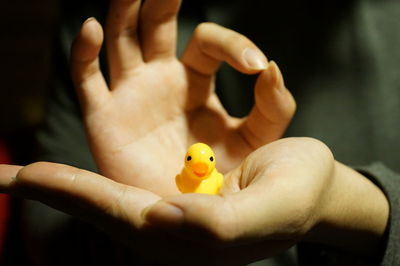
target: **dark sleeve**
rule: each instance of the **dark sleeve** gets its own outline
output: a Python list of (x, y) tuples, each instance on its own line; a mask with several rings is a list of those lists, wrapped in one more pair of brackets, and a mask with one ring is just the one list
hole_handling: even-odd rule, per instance
[(375, 163), (366, 167), (358, 167), (357, 170), (369, 178), (382, 189), (389, 201), (390, 207), (390, 211), (389, 222), (387, 230), (387, 236), (386, 245), (383, 257), (380, 264), (381, 266), (400, 265), (400, 175), (392, 171), (381, 163)]
[(400, 175), (392, 171), (381, 163), (377, 162), (366, 166), (357, 166), (353, 168), (375, 183), (385, 193), (390, 205), (390, 211), (388, 224), (382, 249), (381, 257), (376, 258), (372, 260), (360, 257), (350, 252), (327, 245), (316, 243), (302, 242), (297, 246), (298, 252), (299, 265), (315, 266), (324, 265), (330, 266), (345, 265), (376, 265), (385, 266), (400, 265), (400, 179)]

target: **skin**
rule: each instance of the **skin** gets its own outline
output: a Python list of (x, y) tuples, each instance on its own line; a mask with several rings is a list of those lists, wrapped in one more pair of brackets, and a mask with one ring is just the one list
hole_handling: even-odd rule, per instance
[[(295, 104), (289, 92), (285, 89), (282, 76), (276, 64), (267, 60), (254, 44), (242, 35), (213, 24), (200, 24), (180, 61), (175, 56), (175, 25), (179, 1), (148, 0), (143, 4), (139, 1), (113, 0), (111, 5), (105, 32), (110, 70), (110, 84), (106, 84), (98, 66), (98, 53), (103, 40), (103, 30), (99, 23), (92, 19), (85, 22), (74, 44), (71, 62), (72, 75), (80, 99), (89, 141), (101, 175), (65, 165), (41, 162), (24, 167), (0, 165), (0, 191), (18, 196), (35, 199), (92, 223), (145, 255), (171, 265), (240, 265), (279, 253), (300, 241), (309, 241), (336, 246), (362, 256), (379, 257), (388, 220), (389, 206), (383, 192), (363, 176), (334, 160), (329, 148), (317, 140), (306, 138), (277, 139), (282, 135), (294, 112)], [(178, 194), (173, 179), (182, 167), (181, 162), (188, 143), (197, 141), (211, 143), (221, 165), (216, 167), (225, 173), (226, 180), (220, 195)], [(214, 93), (214, 74), (222, 60), (245, 74), (259, 74), (255, 89), (256, 105), (248, 117), (243, 119), (228, 117)], [(252, 67), (244, 60), (249, 48), (258, 51), (251, 61), (260, 63)]]
[(308, 138), (290, 138), (276, 141), (261, 148), (249, 155), (238, 167), (226, 174), (226, 181), (220, 195), (184, 194), (163, 198), (149, 191), (116, 182), (97, 174), (65, 165), (41, 162), (23, 167), (0, 165), (0, 189), (5, 192), (38, 200), (92, 223), (145, 255), (169, 265), (241, 265), (280, 253), (300, 241), (316, 242), (338, 247), (369, 259), (379, 257), (384, 243), (384, 233), (387, 225), (389, 208), (385, 196), (373, 183), (353, 170), (335, 161), (329, 149), (321, 142)]
[[(90, 19), (84, 23), (72, 47), (71, 66), (72, 77), (79, 96), (91, 149), (98, 167), (103, 175), (119, 182), (143, 188), (164, 196), (179, 193), (173, 181), (182, 166), (182, 159), (188, 146), (196, 142), (203, 142), (211, 145), (221, 163), (217, 166), (222, 173), (233, 169), (251, 152), (263, 145), (281, 137), (294, 113), (296, 106), (292, 96), (284, 85), (282, 76), (276, 64), (268, 61), (264, 54), (249, 40), (240, 34), (212, 23), (201, 23), (195, 31), (181, 59), (176, 58), (176, 19), (180, 4), (179, 0), (162, 1), (158, 0), (142, 1), (113, 0), (111, 4), (105, 29), (106, 45), (108, 59), (110, 83), (106, 83), (99, 67), (98, 53), (103, 42), (103, 29), (96, 20)], [(225, 111), (215, 93), (214, 75), (223, 60), (239, 71), (246, 74), (259, 74), (255, 86), (255, 105), (248, 117), (240, 119), (229, 116)]]

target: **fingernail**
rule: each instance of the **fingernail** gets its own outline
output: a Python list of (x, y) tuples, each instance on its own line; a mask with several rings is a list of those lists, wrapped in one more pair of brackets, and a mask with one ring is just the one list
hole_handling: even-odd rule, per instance
[(247, 64), (249, 68), (256, 70), (263, 70), (267, 68), (267, 62), (265, 57), (259, 50), (252, 48), (246, 48), (243, 52), (243, 58)]
[(184, 219), (184, 215), (183, 210), (171, 204), (167, 203), (163, 201), (160, 201), (146, 208), (142, 212), (142, 216), (146, 222), (152, 225), (163, 226), (161, 227), (176, 226), (182, 224)]
[(89, 17), (88, 20), (87, 18), (83, 24), (85, 24), (91, 21), (96, 21), (96, 18), (92, 17)]

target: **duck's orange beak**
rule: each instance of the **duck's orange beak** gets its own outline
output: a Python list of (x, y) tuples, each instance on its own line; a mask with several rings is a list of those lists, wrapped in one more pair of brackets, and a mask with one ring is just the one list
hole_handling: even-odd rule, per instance
[(201, 177), (205, 176), (208, 171), (208, 168), (207, 164), (201, 162), (193, 164), (192, 169), (193, 167), (193, 170), (196, 175), (196, 176)]

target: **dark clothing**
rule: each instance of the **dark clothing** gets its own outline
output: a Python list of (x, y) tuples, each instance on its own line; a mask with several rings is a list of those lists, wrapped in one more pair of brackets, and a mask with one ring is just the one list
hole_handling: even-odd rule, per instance
[(400, 245), (400, 195), (399, 191), (400, 187), (400, 183), (399, 174), (394, 172), (390, 170), (380, 163), (375, 163), (367, 167), (363, 168), (361, 172), (364, 172), (368, 175), (372, 175), (372, 180), (375, 181), (378, 186), (380, 186), (388, 198), (390, 203), (390, 217), (389, 226), (387, 230), (387, 240), (383, 258), (381, 261), (380, 265), (384, 266), (395, 265), (399, 265), (400, 261), (400, 251), (399, 253)]
[[(377, 1), (371, 0), (326, 2), (320, 1), (279, 1), (251, 0), (243, 1), (235, 0), (228, 3), (224, 1), (212, 1), (205, 7), (195, 9), (193, 1), (184, 1), (181, 29), (182, 37), (180, 48), (195, 25), (204, 20), (214, 21), (246, 35), (262, 48), (268, 58), (276, 61), (282, 70), (286, 85), (293, 93), (298, 105), (298, 111), (286, 134), (288, 136), (308, 136), (322, 140), (331, 148), (337, 160), (348, 165), (366, 165), (359, 169), (384, 191), (390, 202), (390, 221), (386, 249), (379, 265), (400, 265), (400, 175), (400, 136), (400, 12), (400, 1)], [(48, 124), (38, 135), (43, 148), (42, 159), (64, 163), (92, 170), (96, 170), (86, 143), (76, 95), (68, 77), (67, 57), (72, 38), (85, 18), (92, 15), (84, 10), (92, 10), (91, 1), (86, 1), (90, 7), (80, 9), (82, 16), (75, 16), (64, 25), (61, 32), (61, 49), (57, 59), (57, 66), (61, 70), (49, 105)], [(253, 102), (251, 89), (253, 85), (254, 77), (239, 75), (225, 65), (217, 77), (217, 91), (230, 114), (242, 116), (247, 113)], [(271, 265), (296, 265), (291, 251), (291, 258), (270, 260)], [(322, 255), (316, 252), (310, 260), (321, 263)], [(32, 212), (32, 206), (27, 213), (28, 219)]]
[[(383, 190), (390, 202), (390, 218), (387, 245), (380, 265), (400, 265), (400, 175), (400, 83), (400, 16), (400, 1), (364, 1), (337, 1), (333, 2), (305, 1), (290, 2), (280, 1), (266, 4), (265, 1), (249, 1), (235, 8), (234, 16), (219, 16), (227, 7), (216, 7), (210, 13), (215, 20), (246, 35), (262, 48), (268, 58), (276, 61), (282, 70), (286, 85), (293, 94), (297, 102), (298, 110), (286, 134), (290, 136), (310, 136), (321, 140), (331, 148), (336, 159), (348, 165), (366, 165), (356, 168), (362, 171)], [(233, 74), (231, 69), (224, 69), (219, 82), (226, 90), (221, 92), (229, 107), (240, 106), (251, 85), (249, 84), (238, 87), (243, 76)], [(228, 96), (237, 87), (236, 93), (243, 96)], [(242, 110), (235, 110), (238, 115), (244, 114)], [(327, 265), (320, 262), (314, 265)], [(245, 14), (252, 14), (244, 19)]]

